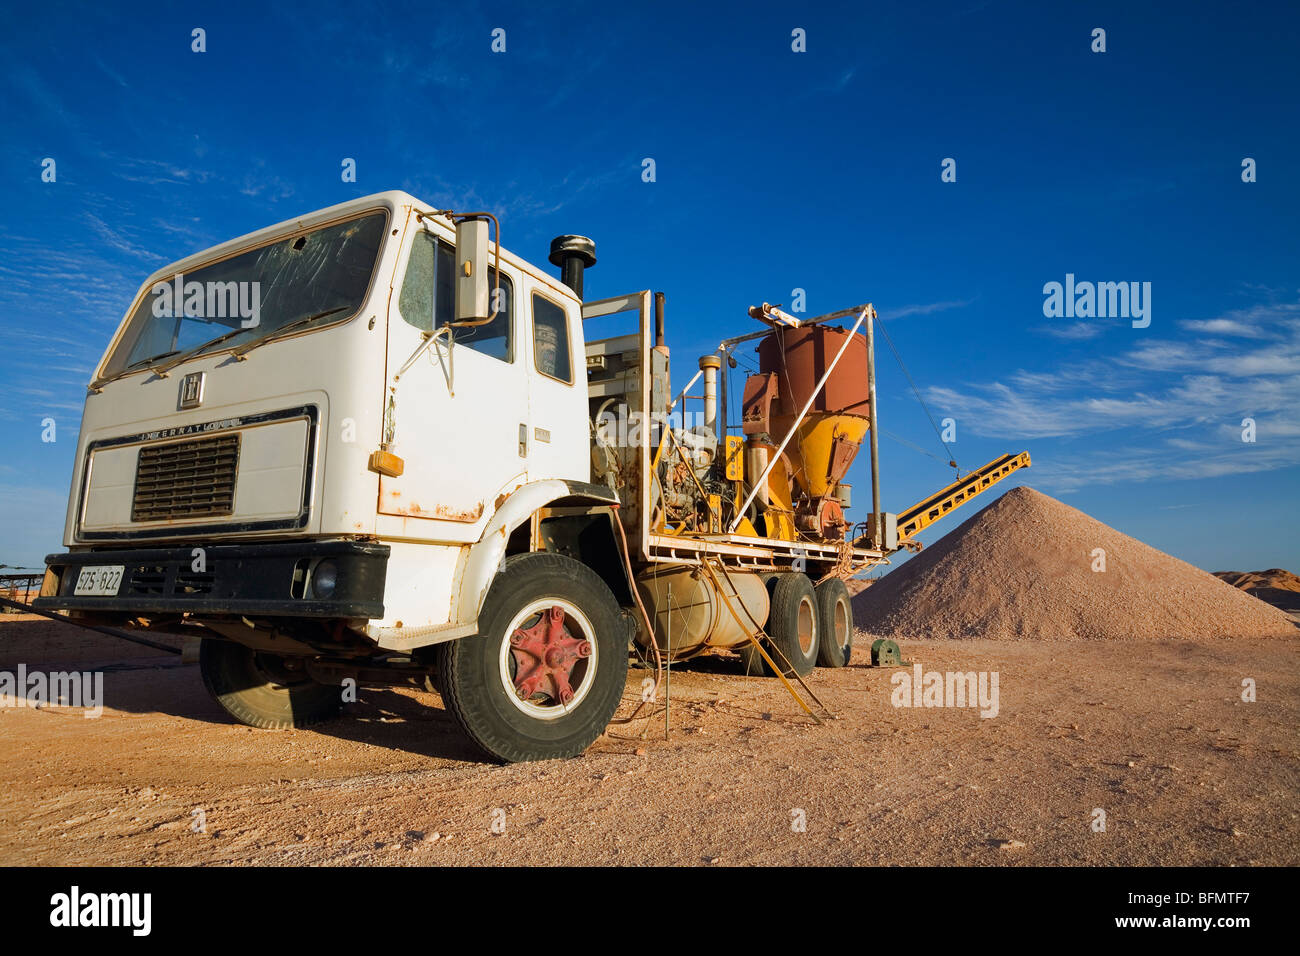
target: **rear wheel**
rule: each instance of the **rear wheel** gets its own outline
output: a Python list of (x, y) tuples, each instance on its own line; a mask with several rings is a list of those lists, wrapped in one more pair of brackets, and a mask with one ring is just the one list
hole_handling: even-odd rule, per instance
[[(768, 666), (752, 643), (747, 642), (735, 648), (741, 659), (743, 667), (743, 673), (748, 676), (773, 676), (773, 672)], [(781, 575), (777, 573), (766, 573), (760, 577), (768, 593), (770, 601), (775, 583)], [(772, 649), (767, 648), (769, 655)]]
[[(815, 590), (810, 579), (803, 573), (782, 573), (770, 582), (771, 606), (766, 630), (771, 644), (766, 648), (786, 677), (805, 676), (812, 672), (817, 662), (820, 631)], [(761, 658), (751, 646), (741, 651), (749, 673)], [(762, 670), (769, 672), (765, 663)]]
[(583, 752), (604, 730), (619, 704), (625, 685), (628, 661), (626, 633), (616, 600), (604, 582), (585, 565), (561, 555), (538, 553), (510, 557), (492, 584), (479, 618), (480, 634), (439, 645), (437, 653), (438, 682), (445, 705), (470, 739), (491, 758), (511, 762), (573, 757)]
[(320, 684), (308, 677), (302, 660), (257, 651), (235, 642), (203, 638), (200, 647), (200, 671), (205, 686), (214, 700), (236, 720), (253, 727), (276, 730), (303, 727), (338, 716), (342, 701), (340, 687)]
[(846, 586), (841, 578), (829, 578), (815, 587), (820, 630), (820, 642), (818, 654), (818, 664), (824, 667), (835, 668), (847, 666), (851, 655), (853, 636), (853, 615), (850, 597)]

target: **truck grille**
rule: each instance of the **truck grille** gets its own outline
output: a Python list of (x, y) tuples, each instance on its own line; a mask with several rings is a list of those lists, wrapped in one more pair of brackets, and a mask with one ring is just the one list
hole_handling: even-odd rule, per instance
[(138, 457), (132, 511), (132, 522), (146, 522), (233, 514), (235, 487), (239, 454), (239, 435), (234, 434), (141, 447)]

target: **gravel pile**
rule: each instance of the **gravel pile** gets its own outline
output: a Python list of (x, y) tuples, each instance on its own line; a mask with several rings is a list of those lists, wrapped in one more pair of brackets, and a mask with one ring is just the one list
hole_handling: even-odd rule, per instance
[(898, 638), (975, 638), (1045, 640), (1119, 640), (1277, 636), (1296, 636), (1300, 632), (1285, 614), (1206, 572), (1141, 543), (1048, 496), (1025, 486), (1014, 488), (933, 545), (852, 598), (856, 626), (870, 634)]

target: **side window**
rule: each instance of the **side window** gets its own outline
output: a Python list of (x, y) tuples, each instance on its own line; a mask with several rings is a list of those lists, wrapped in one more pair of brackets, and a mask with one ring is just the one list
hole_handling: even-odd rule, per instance
[(562, 307), (534, 292), (532, 297), (534, 350), (536, 367), (541, 373), (568, 383), (572, 383), (572, 377), (568, 328), (566, 314)]
[[(490, 305), (499, 309), (492, 322), (481, 326), (454, 329), (454, 339), (457, 346), (464, 346), (504, 362), (512, 362), (513, 286), (509, 277), (502, 274), (500, 286), (500, 302), (495, 300), (497, 285), (497, 270), (489, 266)], [(452, 321), (454, 314), (454, 249), (448, 244), (439, 242), (438, 254), (435, 327), (439, 328)]]
[(433, 331), (434, 299), (437, 241), (426, 232), (420, 232), (414, 239), (399, 299), (399, 312), (406, 323), (424, 332)]
[[(452, 320), (454, 312), (454, 249), (448, 244), (436, 239), (427, 232), (422, 232), (415, 237), (399, 299), (399, 311), (404, 321), (422, 331), (428, 332), (444, 326)], [(502, 361), (513, 361), (512, 347), (513, 287), (509, 277), (502, 275), (500, 301), (492, 303), (500, 309), (493, 321), (483, 326), (455, 329), (455, 343)], [(489, 268), (489, 286), (496, 292), (496, 269)]]

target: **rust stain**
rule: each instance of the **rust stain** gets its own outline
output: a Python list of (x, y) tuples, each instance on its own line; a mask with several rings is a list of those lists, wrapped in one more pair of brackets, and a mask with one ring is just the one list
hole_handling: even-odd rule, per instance
[(431, 509), (422, 508), (418, 503), (412, 502), (405, 507), (393, 506), (393, 512), (399, 516), (471, 523), (476, 521), (482, 516), (484, 509), (484, 503), (478, 502), (473, 509), (460, 509), (445, 505), (436, 505)]
[(484, 508), (483, 502), (479, 502), (472, 510), (458, 510), (445, 505), (436, 505), (433, 514), (439, 518), (462, 522), (475, 522), (483, 514)]

